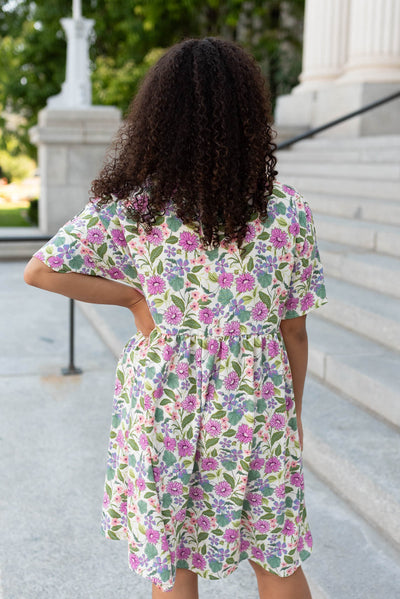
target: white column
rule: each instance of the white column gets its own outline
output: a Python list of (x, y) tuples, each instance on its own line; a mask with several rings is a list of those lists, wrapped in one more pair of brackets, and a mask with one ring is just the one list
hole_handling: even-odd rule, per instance
[(303, 59), (302, 72), (299, 78), (301, 83), (294, 91), (298, 92), (308, 89), (317, 89), (334, 80), (341, 74), (347, 58), (348, 17), (350, 0), (306, 0), (303, 43)]
[(360, 81), (365, 82), (400, 82), (400, 0), (352, 0), (351, 7), (349, 45), (349, 57), (345, 67), (345, 72), (340, 82)]

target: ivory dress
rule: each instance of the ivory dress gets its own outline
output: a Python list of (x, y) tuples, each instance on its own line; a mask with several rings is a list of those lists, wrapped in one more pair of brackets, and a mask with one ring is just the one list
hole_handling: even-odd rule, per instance
[[(89, 202), (83, 211), (65, 225), (35, 256), (57, 271), (96, 275), (131, 285), (145, 295), (156, 326), (148, 339), (138, 332), (126, 344), (118, 361), (103, 504), (102, 531), (108, 539), (127, 540), (130, 568), (166, 591), (173, 587), (177, 567), (188, 569), (208, 579), (220, 579), (235, 571), (240, 561), (248, 558), (281, 577), (291, 575), (312, 552), (312, 538), (305, 505), (303, 468), (290, 370), (279, 326), (281, 320), (303, 315), (327, 302), (311, 209), (295, 189), (276, 181), (268, 207), (269, 218), (261, 222), (255, 213), (249, 222), (247, 236), (240, 252), (234, 242), (206, 252), (197, 233), (177, 218), (171, 202), (149, 235), (127, 219), (121, 201), (101, 207)], [(129, 201), (147, 202), (145, 193)]]

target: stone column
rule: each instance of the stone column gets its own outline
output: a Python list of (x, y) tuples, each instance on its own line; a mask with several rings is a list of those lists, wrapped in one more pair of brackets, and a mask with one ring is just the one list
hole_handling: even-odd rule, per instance
[(322, 86), (333, 81), (341, 74), (347, 58), (348, 17), (350, 0), (307, 0), (305, 10), (302, 74), (299, 77), (301, 84), (293, 90), (295, 93), (313, 89), (318, 89)]
[(363, 82), (400, 82), (400, 0), (352, 0), (350, 18), (349, 47), (349, 56), (345, 68), (345, 72), (340, 82), (358, 81)]

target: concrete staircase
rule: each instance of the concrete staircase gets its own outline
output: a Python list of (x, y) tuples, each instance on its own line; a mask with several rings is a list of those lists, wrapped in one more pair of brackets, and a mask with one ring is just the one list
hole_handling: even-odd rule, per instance
[[(309, 373), (303, 405), (303, 416), (305, 441), (304, 458), (306, 466), (336, 497), (345, 515), (342, 524), (360, 517), (367, 528), (362, 541), (355, 538), (347, 547), (340, 547), (338, 541), (345, 532), (337, 530), (332, 543), (338, 543), (333, 553), (331, 567), (323, 572), (312, 569), (313, 575), (325, 596), (334, 599), (349, 597), (397, 597), (400, 586), (400, 301), (400, 136), (354, 139), (314, 139), (301, 142), (289, 149), (278, 153), (278, 180), (296, 188), (310, 204), (314, 214), (321, 256), (326, 276), (328, 304), (310, 316), (308, 325), (310, 344)], [(364, 574), (356, 581), (353, 568), (359, 562), (360, 542), (369, 546), (370, 550), (364, 557)], [(394, 571), (379, 569), (376, 559), (376, 551), (391, 564), (398, 564)], [(315, 527), (322, 534), (329, 534), (329, 525), (324, 526), (318, 519)], [(388, 580), (389, 576), (397, 576), (397, 591)], [(338, 578), (347, 580), (348, 588), (338, 585)], [(331, 506), (326, 518), (335, 517)]]

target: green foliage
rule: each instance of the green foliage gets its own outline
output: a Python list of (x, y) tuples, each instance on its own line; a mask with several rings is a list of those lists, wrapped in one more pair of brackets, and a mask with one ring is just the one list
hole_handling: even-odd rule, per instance
[(9, 182), (17, 182), (22, 180), (29, 176), (31, 176), (36, 167), (36, 162), (26, 155), (22, 154), (15, 156), (11, 154), (6, 150), (0, 150), (0, 172), (2, 177), (6, 177)]
[[(156, 61), (164, 49), (185, 38), (213, 35), (239, 42), (255, 55), (270, 85), (273, 104), (277, 95), (288, 92), (296, 84), (301, 65), (301, 43), (304, 0), (125, 0), (119, 3), (112, 0), (91, 0), (83, 3), (83, 16), (95, 19), (95, 37), (90, 52), (93, 75), (93, 103), (116, 105), (125, 112), (149, 66)], [(24, 117), (24, 123), (19, 125), (17, 132), (20, 151), (33, 151), (26, 131), (36, 122), (38, 111), (46, 105), (47, 98), (58, 93), (65, 78), (66, 43), (60, 19), (71, 15), (71, 0), (20, 0), (16, 1), (0, 0), (0, 113), (6, 109)], [(10, 135), (2, 118), (3, 139)]]

